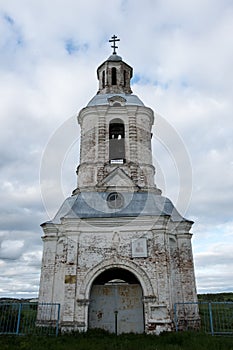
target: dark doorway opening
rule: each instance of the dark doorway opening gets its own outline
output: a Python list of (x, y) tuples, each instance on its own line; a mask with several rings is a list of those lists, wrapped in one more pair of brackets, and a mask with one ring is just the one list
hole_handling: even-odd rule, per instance
[(125, 269), (117, 268), (110, 268), (98, 276), (93, 283), (90, 294), (89, 317), (89, 328), (100, 328), (116, 334), (133, 332), (134, 333), (144, 333), (144, 317), (142, 297), (143, 297), (142, 289), (140, 283), (134, 274)]

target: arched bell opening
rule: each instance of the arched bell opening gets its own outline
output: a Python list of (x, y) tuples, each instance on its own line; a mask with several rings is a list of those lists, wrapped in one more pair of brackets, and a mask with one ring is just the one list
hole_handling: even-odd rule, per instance
[(126, 70), (124, 70), (123, 75), (123, 85), (125, 88), (126, 84), (126, 79), (127, 75)]
[(102, 74), (102, 88), (105, 88), (105, 71), (103, 71)]
[(112, 85), (117, 85), (117, 71), (115, 67), (114, 66), (111, 70), (111, 81)]
[(96, 277), (96, 278), (93, 282), (90, 293), (89, 317), (88, 328), (97, 328), (104, 329), (112, 333), (120, 334), (121, 333), (144, 333), (144, 320), (143, 295), (141, 284), (135, 275), (126, 269), (120, 268), (109, 268)]
[(116, 164), (114, 163), (123, 164), (125, 161), (125, 128), (124, 124), (122, 120), (117, 118), (112, 120), (109, 125), (109, 158), (110, 164)]

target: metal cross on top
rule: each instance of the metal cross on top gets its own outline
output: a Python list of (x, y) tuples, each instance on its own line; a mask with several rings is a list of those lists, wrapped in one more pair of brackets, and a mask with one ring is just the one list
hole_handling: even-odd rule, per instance
[(113, 35), (109, 41), (109, 42), (113, 42), (113, 45), (110, 47), (113, 48), (113, 54), (116, 54), (116, 50), (118, 47), (117, 45), (116, 47), (116, 42), (121, 40), (119, 39), (118, 39), (116, 35)]

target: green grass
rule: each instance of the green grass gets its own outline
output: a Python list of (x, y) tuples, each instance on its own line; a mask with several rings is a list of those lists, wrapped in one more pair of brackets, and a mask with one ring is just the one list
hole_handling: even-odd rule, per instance
[(231, 292), (227, 292), (229, 293), (212, 293), (202, 294), (198, 294), (198, 301), (202, 301), (219, 302), (233, 302), (233, 293)]
[(61, 335), (57, 337), (27, 336), (0, 336), (0, 350), (77, 350), (114, 350), (196, 350), (233, 350), (233, 338), (229, 337), (212, 337), (212, 336), (200, 333), (187, 332), (179, 333), (164, 333), (159, 336), (126, 334), (117, 336), (100, 331), (89, 331), (86, 333), (76, 333), (68, 335)]

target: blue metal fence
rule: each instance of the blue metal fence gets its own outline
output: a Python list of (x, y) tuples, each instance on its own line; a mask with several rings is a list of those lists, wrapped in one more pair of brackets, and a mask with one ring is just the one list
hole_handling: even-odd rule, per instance
[[(59, 330), (60, 308), (60, 304), (48, 303), (10, 303), (0, 302), (0, 334), (31, 334), (58, 335)], [(194, 303), (176, 303), (174, 306), (174, 321), (176, 331), (192, 330), (203, 331), (215, 335), (233, 335), (233, 302), (198, 302)]]
[(33, 334), (58, 335), (59, 327), (60, 308), (60, 304), (48, 303), (15, 303), (11, 302), (7, 303), (3, 302), (0, 305), (0, 334)]
[(174, 320), (176, 331), (187, 330), (198, 330), (215, 335), (233, 335), (233, 302), (199, 302), (195, 303), (176, 303), (174, 306)]

